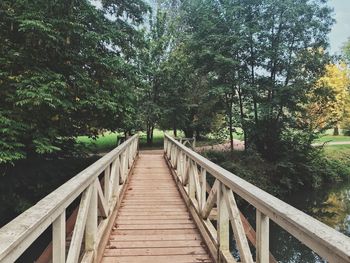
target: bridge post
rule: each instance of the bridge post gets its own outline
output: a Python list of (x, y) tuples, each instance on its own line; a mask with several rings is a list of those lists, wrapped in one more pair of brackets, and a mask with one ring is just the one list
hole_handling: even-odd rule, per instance
[(195, 165), (193, 161), (191, 160), (190, 159), (189, 171), (188, 190), (189, 198), (195, 200), (195, 196), (196, 192), (195, 183), (194, 165)]
[(257, 209), (256, 212), (256, 262), (259, 263), (269, 263), (269, 218), (264, 214)]
[(92, 193), (89, 207), (87, 217), (85, 233), (85, 250), (89, 251), (93, 251), (95, 249), (96, 237), (97, 237), (98, 213), (97, 209), (98, 209), (97, 191), (97, 187), (96, 184), (100, 182), (96, 181), (99, 179), (95, 179), (95, 181), (92, 187)]
[(206, 188), (207, 184), (206, 177), (206, 171), (205, 169), (201, 167), (200, 170), (200, 188), (201, 194), (200, 192), (201, 199), (200, 197), (201, 203), (199, 204), (199, 208), (201, 215), (203, 212), (203, 210), (205, 206), (206, 200)]
[(52, 233), (53, 237), (52, 242), (52, 262), (55, 263), (65, 263), (65, 259), (66, 237), (66, 214), (64, 210), (53, 223)]
[(112, 179), (113, 185), (111, 186), (112, 190), (112, 195), (113, 197), (118, 196), (119, 192), (120, 176), (122, 173), (120, 169), (120, 159), (118, 156), (114, 162), (113, 161), (112, 167), (115, 167), (115, 169), (111, 169), (114, 171), (111, 175), (113, 179), (113, 181)]
[(109, 204), (110, 196), (110, 189), (111, 191), (110, 187), (111, 173), (110, 165), (108, 165), (105, 170), (104, 173), (104, 195), (106, 199), (107, 204)]
[(224, 196), (223, 187), (225, 187), (220, 181), (218, 185), (217, 197), (218, 213), (217, 226), (217, 230), (218, 252), (218, 257), (219, 261), (217, 262), (222, 262), (222, 257), (221, 253), (229, 251), (229, 215), (227, 206), (225, 200)]

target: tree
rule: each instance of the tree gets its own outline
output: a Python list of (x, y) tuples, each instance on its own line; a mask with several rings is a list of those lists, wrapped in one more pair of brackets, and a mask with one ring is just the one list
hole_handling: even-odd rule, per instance
[(167, 13), (165, 12), (158, 6), (155, 16), (151, 15), (150, 19), (149, 28), (145, 35), (147, 45), (142, 51), (140, 55), (140, 65), (144, 81), (139, 93), (139, 106), (142, 110), (141, 112), (147, 136), (147, 143), (152, 143), (153, 139), (153, 131), (156, 125), (159, 121), (161, 112), (159, 95), (161, 91), (161, 65), (166, 60), (168, 44), (169, 44), (167, 32)]
[(0, 106), (0, 134), (0, 163), (10, 163), (36, 154), (65, 153), (75, 144), (75, 137), (82, 134), (95, 136), (103, 129), (115, 130), (119, 128), (129, 108), (133, 106), (131, 93), (137, 82), (134, 73), (136, 69), (132, 62), (137, 48), (142, 45), (142, 36), (133, 26), (142, 22), (143, 15), (149, 8), (140, 0), (123, 1), (108, 0), (102, 1), (101, 9), (93, 6), (90, 1), (64, 1), (42, 0), (31, 2), (20, 0), (0, 2)]
[(310, 118), (314, 118), (316, 122), (315, 129), (327, 127), (327, 125), (333, 125), (334, 129), (334, 135), (339, 135), (339, 125), (349, 113), (350, 109), (350, 101), (349, 99), (350, 95), (349, 91), (350, 81), (350, 72), (345, 63), (340, 63), (339, 65), (333, 64), (327, 65), (325, 75), (319, 79), (316, 86), (313, 90), (312, 96), (317, 96), (315, 102), (309, 105), (309, 111)]
[(195, 135), (199, 140), (201, 133), (211, 131), (212, 125), (212, 121), (215, 115), (215, 110), (213, 110), (217, 101), (211, 97), (208, 91), (208, 80), (196, 70), (192, 63), (192, 57), (188, 55), (187, 47), (186, 43), (179, 43), (174, 49), (170, 51), (169, 57), (162, 67), (162, 80), (161, 103), (162, 110), (161, 127), (165, 129), (173, 129), (175, 136), (177, 136), (177, 130), (183, 130), (187, 138), (191, 138)]

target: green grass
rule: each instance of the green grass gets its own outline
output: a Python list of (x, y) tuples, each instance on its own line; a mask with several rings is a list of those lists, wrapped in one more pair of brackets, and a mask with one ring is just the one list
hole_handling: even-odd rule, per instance
[(94, 153), (102, 152), (106, 152), (110, 150), (111, 150), (117, 146), (117, 140), (119, 135), (120, 134), (116, 133), (107, 132), (102, 135), (98, 136), (97, 139), (90, 138), (87, 136), (80, 136), (77, 138), (77, 142), (84, 144), (88, 149), (90, 151)]
[(340, 135), (336, 136), (332, 135), (326, 135), (322, 136), (318, 139), (317, 138), (316, 142), (350, 142), (350, 136)]
[(152, 145), (147, 144), (146, 138), (147, 140), (146, 133), (144, 132), (139, 133), (140, 137), (139, 146), (143, 149), (147, 149), (162, 148), (163, 146), (164, 136), (164, 132), (160, 130), (156, 129), (155, 128), (153, 135), (153, 141)]
[(333, 145), (329, 146), (324, 147), (324, 151), (327, 157), (332, 159), (337, 160), (344, 161), (350, 163), (350, 145)]
[[(107, 132), (98, 136), (96, 139), (90, 138), (87, 136), (80, 136), (77, 138), (77, 142), (84, 144), (90, 152), (95, 153), (100, 153), (107, 152), (111, 150), (117, 146), (118, 136), (125, 136), (118, 133)], [(148, 145), (146, 141), (146, 133), (143, 132), (139, 133), (140, 137), (140, 148), (152, 149), (153, 148), (162, 148), (163, 144), (164, 132), (156, 129), (153, 136), (153, 145)]]
[[(111, 150), (117, 146), (118, 136), (123, 136), (123, 134), (117, 133), (107, 132), (98, 136), (96, 139), (90, 138), (87, 136), (80, 136), (77, 138), (77, 142), (84, 144), (90, 152), (95, 153), (100, 153), (107, 152)], [(159, 130), (155, 128), (153, 136), (153, 144), (149, 145), (146, 140), (146, 132), (139, 132), (140, 138), (140, 148), (145, 149), (153, 149), (157, 148), (158, 149), (163, 147), (164, 135), (164, 131)], [(222, 143), (209, 134), (210, 135), (200, 141), (196, 141), (196, 146), (214, 145), (215, 144)], [(235, 133), (233, 134), (235, 139), (243, 140), (243, 135)], [(184, 137), (184, 133), (178, 130), (178, 137)], [(173, 135), (172, 131), (165, 131), (171, 135)]]

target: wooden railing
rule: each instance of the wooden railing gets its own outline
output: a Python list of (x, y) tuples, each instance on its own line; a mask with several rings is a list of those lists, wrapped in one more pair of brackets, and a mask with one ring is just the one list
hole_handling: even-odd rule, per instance
[(196, 138), (194, 137), (192, 138), (178, 137), (173, 138), (178, 141), (182, 144), (186, 146), (187, 144), (190, 148), (195, 149), (196, 147)]
[[(236, 200), (236, 194), (255, 207), (256, 211), (256, 244), (251, 244), (256, 247), (256, 262), (261, 263), (270, 262), (269, 247), (269, 220), (272, 220), (323, 258), (332, 263), (350, 262), (350, 238), (333, 229), (273, 196), (208, 160), (175, 140), (169, 136), (165, 134), (164, 145), (165, 156), (170, 166), (182, 194), (189, 207), (191, 213), (207, 243), (212, 256), (219, 262), (235, 262), (230, 252), (229, 241), (229, 225), (231, 224), (241, 262), (254, 263), (253, 254), (249, 246), (247, 238), (248, 233), (244, 229)], [(207, 196), (207, 173), (216, 179)], [(217, 222), (216, 228), (208, 218), (216, 205), (217, 214), (216, 218)]]
[[(0, 262), (14, 262), (48, 227), (52, 225), (52, 262), (55, 263), (93, 262), (98, 256), (99, 247), (106, 231), (110, 226), (110, 219), (113, 215), (114, 208), (119, 204), (119, 197), (123, 190), (130, 170), (136, 157), (138, 150), (138, 135), (135, 135), (84, 170), (20, 215), (12, 221), (0, 229)], [(80, 198), (80, 202), (75, 224), (72, 234), (68, 251), (66, 251), (66, 210), (73, 202)]]

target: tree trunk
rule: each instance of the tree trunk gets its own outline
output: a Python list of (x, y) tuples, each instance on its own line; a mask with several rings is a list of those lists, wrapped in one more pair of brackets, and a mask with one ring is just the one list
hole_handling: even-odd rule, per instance
[(154, 130), (154, 126), (151, 126), (151, 135), (150, 133), (151, 141), (151, 145), (153, 142), (153, 136)]
[(173, 130), (174, 137), (177, 137), (177, 128), (175, 123), (174, 121)]
[(233, 117), (232, 108), (232, 104), (233, 103), (229, 102), (228, 110), (229, 124), (229, 128), (230, 144), (230, 149), (232, 153), (234, 149), (233, 140), (233, 124), (232, 115)]
[(337, 124), (336, 123), (334, 129), (333, 134), (334, 136), (338, 136), (339, 134), (339, 125)]
[(239, 99), (240, 115), (241, 123), (243, 131), (244, 140), (244, 144), (245, 146), (244, 150), (246, 150), (248, 146), (247, 140), (246, 129), (244, 122), (244, 114), (243, 103), (241, 90), (240, 86), (238, 90)]
[(146, 134), (147, 138), (147, 144), (152, 144), (152, 128), (150, 124), (147, 124), (147, 128), (145, 129), (147, 129), (146, 133), (148, 134)]
[(189, 128), (190, 129), (184, 129), (185, 137), (188, 138), (193, 138), (194, 133), (193, 129)]
[(201, 140), (201, 136), (200, 131), (199, 129), (196, 129), (196, 132), (195, 137), (197, 141)]

